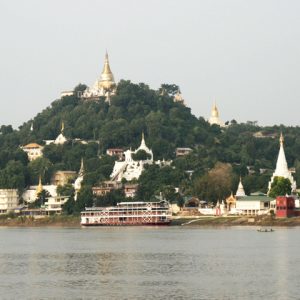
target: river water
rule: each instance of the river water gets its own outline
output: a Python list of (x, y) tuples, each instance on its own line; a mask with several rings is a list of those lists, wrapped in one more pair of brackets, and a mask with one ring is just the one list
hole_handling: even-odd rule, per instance
[(221, 228), (173, 227), (136, 227), (64, 228), (0, 228), (0, 299), (153, 299), (300, 299), (300, 228), (278, 228), (272, 233), (258, 233), (255, 228), (243, 227)]

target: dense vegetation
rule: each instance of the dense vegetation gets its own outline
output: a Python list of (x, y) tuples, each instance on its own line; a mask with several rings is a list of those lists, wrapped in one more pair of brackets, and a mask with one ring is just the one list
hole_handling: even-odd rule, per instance
[[(106, 149), (111, 147), (136, 148), (141, 141), (141, 132), (145, 133), (146, 143), (153, 151), (155, 160), (160, 159), (174, 160), (172, 165), (164, 167), (148, 166), (140, 178), (137, 199), (150, 200), (161, 193), (170, 200), (182, 202), (183, 196), (194, 195), (206, 200), (215, 201), (223, 198), (236, 190), (239, 178), (242, 175), (246, 193), (258, 191), (266, 192), (268, 180), (275, 165), (279, 147), (278, 138), (281, 130), (285, 137), (285, 150), (289, 166), (296, 169), (295, 179), (300, 183), (300, 128), (283, 126), (261, 127), (254, 122), (238, 124), (235, 120), (230, 121), (227, 128), (223, 129), (216, 125), (210, 126), (202, 116), (198, 118), (191, 113), (190, 108), (172, 100), (178, 86), (165, 84), (158, 90), (153, 90), (143, 83), (134, 84), (129, 81), (121, 81), (118, 86), (116, 95), (112, 97), (110, 106), (104, 98), (97, 101), (83, 101), (76, 96), (66, 96), (55, 101), (32, 120), (25, 123), (16, 131), (9, 125), (0, 127), (0, 188), (17, 188), (21, 191), (28, 185), (37, 183), (39, 174), (42, 174), (44, 184), (49, 182), (54, 170), (79, 170), (81, 158), (84, 158), (86, 173), (83, 192), (79, 196), (76, 210), (80, 210), (91, 197), (90, 188), (108, 178), (116, 158), (105, 155)], [(65, 125), (64, 134), (70, 141), (63, 145), (49, 145), (44, 147), (44, 157), (30, 162), (19, 146), (34, 142), (44, 145), (43, 140), (55, 139), (59, 133), (62, 121)], [(122, 193), (116, 192), (101, 199), (96, 199), (97, 203), (112, 203), (125, 197)], [(175, 158), (175, 147), (189, 147), (194, 150), (185, 157)], [(89, 140), (89, 144), (83, 144), (75, 139)], [(68, 211), (73, 212), (75, 208), (69, 202)], [(260, 131), (263, 137), (258, 138), (253, 135)], [(79, 85), (75, 91), (84, 89), (84, 85)], [(137, 157), (143, 157), (146, 153), (138, 153)], [(30, 130), (32, 123), (34, 129)], [(179, 194), (175, 188), (179, 188)]]

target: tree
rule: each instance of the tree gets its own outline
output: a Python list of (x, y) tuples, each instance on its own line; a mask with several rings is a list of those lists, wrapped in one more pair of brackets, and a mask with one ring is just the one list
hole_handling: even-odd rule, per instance
[(13, 189), (17, 189), (21, 192), (25, 186), (26, 169), (20, 161), (16, 161), (12, 160), (10, 161), (9, 161), (4, 169), (0, 170), (0, 188)]
[(230, 191), (232, 184), (232, 168), (230, 164), (228, 164), (217, 162), (214, 168), (210, 170), (207, 174), (194, 180), (194, 193), (200, 198), (210, 201), (216, 202), (217, 200), (221, 201), (232, 191)]
[(278, 177), (276, 176), (273, 181), (271, 188), (268, 194), (270, 197), (275, 198), (278, 196), (281, 196), (290, 195), (292, 190), (290, 180), (287, 178), (282, 177)]
[(74, 211), (75, 213), (79, 213), (85, 209), (87, 207), (92, 207), (94, 203), (93, 202), (93, 195), (91, 186), (83, 186), (79, 192), (78, 191), (78, 196), (76, 201), (75, 204)]
[(132, 158), (137, 161), (142, 160), (146, 160), (151, 158), (151, 155), (149, 154), (144, 150), (139, 150), (137, 153), (132, 155)]

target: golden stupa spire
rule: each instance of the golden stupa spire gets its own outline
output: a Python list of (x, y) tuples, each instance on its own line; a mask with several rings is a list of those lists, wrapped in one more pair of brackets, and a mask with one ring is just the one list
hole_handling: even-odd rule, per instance
[(64, 129), (64, 122), (62, 120), (61, 127), (61, 133), (63, 133)]
[(279, 142), (280, 140), (280, 145), (283, 146), (284, 141), (284, 137), (282, 132), (281, 131)]
[(213, 106), (212, 111), (211, 115), (212, 113), (212, 117), (219, 117), (219, 113), (217, 108), (216, 101), (215, 100)]
[(41, 175), (39, 175), (39, 183), (36, 189), (36, 196), (38, 196), (43, 190), (42, 182)]
[(104, 65), (102, 73), (102, 75), (112, 75), (112, 72), (110, 68), (108, 54), (108, 53), (106, 49), (105, 60)]
[[(104, 90), (106, 92), (113, 92), (116, 85), (115, 83), (113, 74), (110, 68), (108, 54), (106, 50), (105, 59), (103, 70), (100, 79), (99, 84), (98, 82), (99, 88), (100, 88)], [(109, 101), (109, 94), (108, 97), (107, 101)]]

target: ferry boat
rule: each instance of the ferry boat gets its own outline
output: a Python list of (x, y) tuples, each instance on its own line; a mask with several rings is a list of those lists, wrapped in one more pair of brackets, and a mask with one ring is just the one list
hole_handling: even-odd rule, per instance
[(171, 221), (171, 207), (167, 201), (161, 201), (159, 202), (121, 202), (116, 204), (118, 205), (111, 207), (97, 207), (85, 208), (85, 211), (81, 212), (81, 225), (86, 226), (101, 226), (144, 225), (169, 225)]

